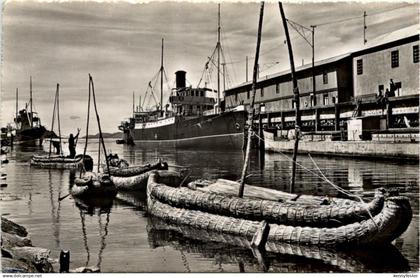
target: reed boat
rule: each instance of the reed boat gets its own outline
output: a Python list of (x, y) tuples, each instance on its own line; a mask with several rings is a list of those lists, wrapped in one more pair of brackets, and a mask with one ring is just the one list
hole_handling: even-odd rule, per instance
[(129, 166), (124, 168), (120, 168), (110, 167), (110, 177), (116, 187), (120, 190), (130, 190), (134, 191), (139, 190), (145, 190), (147, 185), (147, 181), (149, 176), (152, 171), (157, 170), (167, 170), (169, 165), (165, 162), (160, 162), (160, 161), (154, 164), (150, 164), (134, 166)]
[[(83, 167), (83, 155), (78, 155), (74, 158), (70, 158), (65, 156), (59, 155), (34, 155), (31, 159), (30, 163), (32, 167), (33, 166), (44, 168), (65, 169), (79, 169)], [(85, 159), (92, 159), (89, 155), (85, 155)]]
[[(275, 215), (281, 215), (277, 223), (283, 223), (279, 224), (270, 222), (273, 218), (265, 218), (266, 213), (263, 209), (266, 200), (259, 200), (260, 207), (248, 206), (254, 200), (244, 197), (242, 203), (230, 196), (211, 194), (207, 202), (205, 198), (200, 199), (199, 194), (193, 190), (187, 191), (183, 188), (174, 189), (159, 181), (158, 173), (152, 173), (149, 178), (147, 190), (148, 213), (171, 224), (184, 225), (200, 229), (252, 238), (261, 230), (261, 221), (268, 222), (269, 231), (267, 237), (268, 241), (296, 244), (328, 246), (354, 246), (372, 244), (385, 244), (391, 242), (402, 234), (407, 229), (412, 217), (412, 212), (410, 204), (407, 198), (400, 196), (385, 196), (379, 210), (361, 220), (340, 214), (341, 220), (346, 219), (344, 223), (329, 226), (321, 224), (332, 218), (332, 214), (323, 216), (320, 212), (341, 212), (327, 205), (330, 209), (325, 210), (324, 205), (295, 207), (290, 213), (280, 213), (279, 209), (272, 211)], [(253, 214), (259, 221), (246, 219), (241, 216)], [(342, 206), (342, 211), (355, 210), (354, 206)], [(191, 204), (192, 200), (196, 200), (193, 208)], [(230, 207), (237, 209), (230, 213)], [(266, 208), (272, 208), (273, 202)], [(307, 225), (312, 221), (317, 224)], [(331, 221), (326, 223), (335, 224)]]
[(117, 189), (116, 187), (108, 175), (102, 174), (98, 174), (91, 172), (86, 172), (83, 177), (75, 179), (75, 182), (71, 189), (70, 193), (75, 197), (81, 198), (104, 197), (114, 197), (117, 193)]
[[(367, 203), (362, 203), (346, 199), (335, 198), (330, 200), (326, 199), (319, 200), (316, 197), (306, 196), (300, 200), (307, 200), (303, 203), (296, 202), (300, 198), (290, 199), (267, 200), (265, 199), (241, 198), (232, 195), (228, 196), (223, 194), (190, 189), (186, 187), (180, 188), (174, 188), (170, 186), (160, 184), (159, 186), (154, 186), (151, 193), (157, 200), (175, 207), (190, 209), (197, 209), (204, 212), (213, 213), (226, 216), (231, 216), (249, 220), (261, 221), (264, 220), (270, 223), (285, 224), (296, 226), (325, 227), (335, 227), (368, 219), (371, 215), (375, 215), (381, 212), (384, 204), (385, 194), (385, 190), (381, 189), (376, 190), (375, 196), (373, 200)], [(226, 181), (217, 183), (213, 186), (220, 189)]]

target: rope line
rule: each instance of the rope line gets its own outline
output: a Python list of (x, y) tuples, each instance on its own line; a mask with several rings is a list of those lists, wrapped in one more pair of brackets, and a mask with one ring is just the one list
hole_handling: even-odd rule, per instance
[[(287, 155), (280, 151), (278, 151), (278, 152), (290, 161), (291, 161), (305, 170), (323, 180), (332, 186), (338, 191), (350, 197), (353, 197), (359, 200), (363, 205), (362, 207), (364, 208), (373, 222), (376, 228), (378, 229), (378, 227), (376, 223), (373, 218), (372, 214), (370, 212), (367, 208), (367, 204), (364, 201), (359, 195), (355, 194), (352, 193), (342, 188), (335, 184), (326, 177), (313, 159), (309, 153), (308, 154), (309, 157), (316, 167), (320, 173), (320, 175), (309, 169), (301, 164), (297, 162), (295, 162), (287, 156)], [(253, 131), (253, 135), (265, 142), (265, 140), (259, 136), (254, 132)]]

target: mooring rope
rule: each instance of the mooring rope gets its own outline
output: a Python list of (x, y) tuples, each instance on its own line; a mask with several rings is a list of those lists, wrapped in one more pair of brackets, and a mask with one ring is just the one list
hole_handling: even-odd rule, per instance
[[(357, 199), (363, 204), (363, 209), (365, 209), (371, 219), (376, 227), (377, 229), (378, 227), (374, 220), (372, 215), (368, 209), (367, 210), (367, 205), (364, 201), (359, 195), (355, 194), (352, 193), (342, 188), (335, 184), (326, 177), (313, 159), (309, 153), (308, 154), (309, 157), (313, 163), (320, 173), (321, 175), (318, 174), (304, 166), (296, 161), (294, 161), (287, 156), (287, 155), (282, 152), (277, 150), (277, 151), (287, 159), (291, 161), (305, 170), (323, 180), (332, 186), (338, 191), (343, 194)], [(265, 140), (259, 136), (259, 135), (254, 132), (253, 131), (253, 135), (257, 137), (259, 139), (265, 142)]]
[(362, 207), (364, 208), (370, 217), (377, 229), (378, 229), (378, 227), (375, 222), (372, 215), (368, 209), (367, 210), (367, 205), (364, 201), (360, 196), (356, 194), (352, 194), (351, 192), (345, 190), (332, 182), (326, 177), (313, 159), (309, 153), (307, 154), (315, 166), (319, 171), (326, 181), (331, 185), (337, 190), (342, 193), (351, 197), (357, 198), (363, 205)]

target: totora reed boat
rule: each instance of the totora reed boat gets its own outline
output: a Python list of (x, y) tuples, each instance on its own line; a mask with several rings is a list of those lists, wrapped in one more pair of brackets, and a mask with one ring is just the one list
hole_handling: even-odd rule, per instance
[[(379, 211), (373, 211), (371, 215), (367, 216), (362, 220), (349, 217), (346, 222), (337, 224), (332, 227), (322, 226), (322, 221), (332, 218), (328, 216), (320, 221), (320, 211), (326, 211), (324, 205), (310, 206), (301, 205), (300, 211), (297, 205), (289, 214), (280, 214), (278, 209), (271, 211), (275, 214), (266, 219), (263, 207), (264, 200), (258, 200), (260, 207), (247, 205), (252, 203), (251, 199), (244, 197), (245, 202), (241, 204), (233, 197), (216, 194), (211, 194), (211, 204), (213, 208), (209, 210), (209, 203), (198, 197), (206, 195), (194, 194), (193, 189), (187, 195), (184, 188), (178, 188), (173, 190), (163, 183), (159, 183), (158, 173), (152, 173), (149, 178), (147, 189), (147, 197), (148, 213), (170, 224), (184, 225), (199, 229), (241, 236), (252, 239), (259, 234), (262, 226), (267, 226), (263, 229), (268, 232), (266, 236), (268, 241), (296, 244), (328, 246), (350, 246), (386, 244), (391, 242), (403, 233), (411, 222), (412, 212), (410, 204), (407, 198), (400, 196), (393, 196), (379, 197), (384, 199)], [(254, 220), (248, 220), (239, 213), (242, 209), (248, 215), (254, 214)], [(342, 206), (343, 211), (355, 209), (354, 205)], [(236, 207), (236, 212), (232, 213), (226, 211), (226, 207)], [(283, 224), (273, 224), (274, 215), (281, 216), (275, 222)], [(334, 209), (330, 205), (326, 205), (331, 213)], [(309, 223), (313, 220), (314, 224), (308, 225), (303, 223)], [(192, 200), (196, 200), (193, 207)], [(184, 194), (178, 194), (177, 190)]]

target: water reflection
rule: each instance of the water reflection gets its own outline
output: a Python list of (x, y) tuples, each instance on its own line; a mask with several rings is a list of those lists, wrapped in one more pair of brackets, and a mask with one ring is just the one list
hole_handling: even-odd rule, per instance
[[(231, 244), (237, 240), (233, 238), (225, 242), (209, 241), (205, 238), (197, 238), (193, 236), (206, 235), (205, 231), (185, 232), (152, 223), (146, 212), (146, 199), (145, 192), (128, 193), (120, 192), (114, 200), (75, 200), (67, 194), (79, 172), (68, 170), (49, 170), (30, 167), (29, 160), (34, 151), (39, 152), (39, 147), (16, 147), (8, 156), (10, 163), (5, 166), (8, 186), (0, 190), (0, 206), (2, 213), (26, 227), (37, 245), (51, 249), (53, 257), (57, 257), (61, 249), (70, 249), (72, 254), (72, 268), (89, 264), (99, 265), (102, 271), (119, 272), (170, 271), (174, 272), (191, 271), (215, 272), (219, 271), (234, 272), (276, 271), (283, 272), (341, 272), (356, 271), (379, 272), (392, 271), (399, 272), (418, 268), (419, 239), (419, 189), (418, 164), (402, 164), (380, 161), (366, 161), (337, 158), (315, 157), (316, 163), (328, 178), (345, 189), (368, 197), (377, 187), (395, 188), (409, 198), (414, 214), (413, 220), (408, 229), (392, 246), (380, 251), (371, 250), (356, 252), (328, 252), (322, 249), (312, 249), (283, 246), (282, 252), (272, 251), (259, 259), (246, 247)], [(209, 179), (224, 178), (238, 181), (243, 165), (243, 155), (242, 151), (222, 150), (183, 150), (172, 148), (155, 148), (145, 149), (140, 146), (130, 147), (118, 145), (108, 141), (106, 147), (132, 164), (147, 164), (161, 157), (171, 165), (189, 166), (191, 170), (191, 178), (202, 178)], [(252, 152), (247, 183), (285, 191), (289, 190), (291, 167), (290, 161), (278, 154)], [(295, 193), (340, 196), (335, 189), (318, 177), (298, 167)], [(317, 171), (315, 166), (307, 156), (297, 156), (300, 163), (309, 169)], [(98, 148), (96, 144), (88, 144), (88, 154), (93, 157), (97, 156)], [(80, 154), (84, 150), (81, 143), (77, 150)]]
[(183, 253), (189, 253), (198, 254), (205, 258), (211, 258), (221, 265), (226, 264), (238, 264), (241, 272), (269, 271), (274, 272), (387, 272), (402, 272), (410, 270), (408, 262), (400, 252), (392, 245), (373, 248), (360, 248), (356, 250), (336, 250), (313, 246), (302, 246), (283, 243), (268, 243), (266, 247), (267, 251), (263, 253), (250, 249), (250, 242), (245, 238), (195, 229), (190, 227), (169, 225), (155, 218), (150, 217), (147, 226), (149, 245), (154, 249), (166, 246), (170, 246)]
[[(80, 217), (83, 241), (86, 253), (86, 261), (84, 266), (92, 270), (97, 269), (100, 271), (103, 258), (103, 253), (105, 249), (106, 245), (106, 238), (109, 232), (109, 228), (111, 209), (113, 205), (113, 198), (101, 198), (86, 200), (79, 199), (75, 198), (74, 200), (76, 205), (80, 212)], [(91, 256), (88, 241), (88, 236), (91, 232), (88, 235), (86, 221), (86, 217), (97, 218), (98, 222), (96, 228), (98, 231), (99, 241), (99, 245), (100, 245), (97, 257), (97, 263), (93, 267), (89, 265)]]
[(49, 196), (51, 208), (51, 220), (53, 232), (54, 240), (55, 238), (55, 247), (58, 248), (60, 247), (60, 213), (61, 207), (60, 198), (59, 200), (61, 193), (61, 185), (63, 181), (62, 179), (63, 173), (62, 171), (57, 171), (61, 174), (59, 174), (60, 181), (59, 179), (58, 192), (58, 197), (55, 197), (54, 192), (54, 184), (52, 180), (52, 171), (48, 169), (48, 180)]

